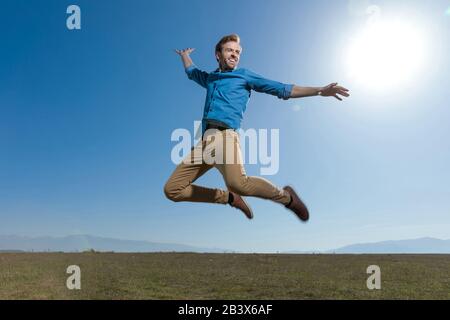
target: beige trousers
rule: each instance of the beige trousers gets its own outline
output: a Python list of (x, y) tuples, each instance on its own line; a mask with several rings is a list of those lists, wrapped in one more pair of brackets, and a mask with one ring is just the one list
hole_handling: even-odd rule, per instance
[[(215, 129), (209, 129), (205, 133), (202, 139), (191, 151), (176, 168), (164, 186), (164, 192), (167, 198), (176, 202), (185, 201), (227, 204), (230, 190), (242, 196), (252, 196), (271, 200), (285, 205), (290, 202), (290, 197), (288, 193), (282, 189), (277, 187), (269, 181), (261, 177), (247, 176), (244, 168), (240, 143), (239, 138), (239, 134), (233, 130), (226, 130), (222, 131)], [(223, 177), (228, 190), (207, 188), (193, 184), (195, 181), (213, 167), (217, 168)]]

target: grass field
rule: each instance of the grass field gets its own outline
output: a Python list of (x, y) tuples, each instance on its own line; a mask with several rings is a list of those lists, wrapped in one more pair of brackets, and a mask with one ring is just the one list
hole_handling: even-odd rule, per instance
[[(0, 299), (450, 299), (450, 255), (297, 255), (157, 253), (1, 253), (0, 258)], [(381, 290), (368, 290), (366, 284), (367, 277), (366, 270), (369, 265), (378, 265), (381, 269)], [(67, 290), (66, 281), (69, 276), (66, 272), (68, 265), (78, 265), (81, 269), (81, 290)]]

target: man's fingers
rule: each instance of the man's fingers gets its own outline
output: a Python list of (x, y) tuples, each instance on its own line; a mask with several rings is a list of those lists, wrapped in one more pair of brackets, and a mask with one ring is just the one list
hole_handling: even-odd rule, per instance
[(337, 93), (346, 97), (350, 96), (348, 95), (350, 94), (344, 91), (338, 91)]
[(337, 86), (336, 88), (340, 90), (349, 91), (348, 89), (341, 86)]
[(173, 50), (176, 52), (176, 53), (182, 55), (180, 54), (187, 53), (191, 53), (196, 49), (194, 48), (186, 48), (184, 49), (180, 49), (182, 50), (176, 49)]
[(348, 97), (351, 95), (347, 92), (349, 91), (348, 89), (341, 86), (337, 86), (337, 81), (326, 86), (323, 91), (323, 95), (326, 96), (332, 96), (341, 101), (343, 100), (339, 95), (346, 97)]

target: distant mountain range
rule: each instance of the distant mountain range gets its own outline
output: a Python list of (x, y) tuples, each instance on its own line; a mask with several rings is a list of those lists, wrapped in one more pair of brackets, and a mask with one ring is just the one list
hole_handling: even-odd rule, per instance
[(79, 252), (93, 249), (97, 251), (132, 252), (200, 252), (209, 252), (213, 253), (226, 252), (232, 251), (216, 248), (206, 248), (177, 244), (152, 242), (146, 241), (124, 240), (110, 238), (106, 238), (87, 235), (74, 235), (63, 237), (26, 237), (14, 235), (0, 235), (0, 252), (15, 251), (53, 252), (57, 251), (70, 252)]
[(395, 240), (371, 243), (365, 243), (349, 245), (333, 250), (329, 250), (328, 253), (353, 253), (357, 254), (362, 253), (404, 253), (425, 253), (430, 254), (434, 253), (439, 254), (450, 254), (450, 240), (444, 240), (428, 237), (408, 240)]
[[(128, 240), (124, 240), (86, 235), (74, 235), (63, 237), (26, 237), (13, 235), (5, 236), (0, 236), (0, 252), (16, 252), (25, 251), (44, 252), (48, 251), (53, 252), (80, 252), (89, 250), (102, 251), (127, 252), (167, 252), (230, 253), (235, 251), (217, 248), (207, 248), (191, 246), (181, 244), (161, 243), (145, 241)], [(383, 254), (407, 253), (430, 254), (450, 254), (450, 240), (442, 240), (429, 237), (409, 240), (397, 240), (369, 243), (354, 244), (332, 250), (322, 251), (291, 251), (282, 253), (326, 253), (349, 254), (361, 254), (365, 253), (372, 254), (378, 253)]]

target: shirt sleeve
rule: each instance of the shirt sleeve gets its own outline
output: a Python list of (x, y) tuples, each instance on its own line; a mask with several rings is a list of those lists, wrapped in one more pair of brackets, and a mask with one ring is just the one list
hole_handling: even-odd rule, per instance
[(204, 88), (207, 88), (207, 79), (209, 74), (207, 72), (199, 70), (193, 63), (192, 65), (184, 69), (189, 79), (194, 81)]
[(258, 92), (270, 94), (278, 97), (278, 98), (286, 100), (289, 99), (294, 85), (292, 84), (287, 84), (267, 79), (249, 70), (246, 70), (246, 76), (249, 87), (253, 90)]

